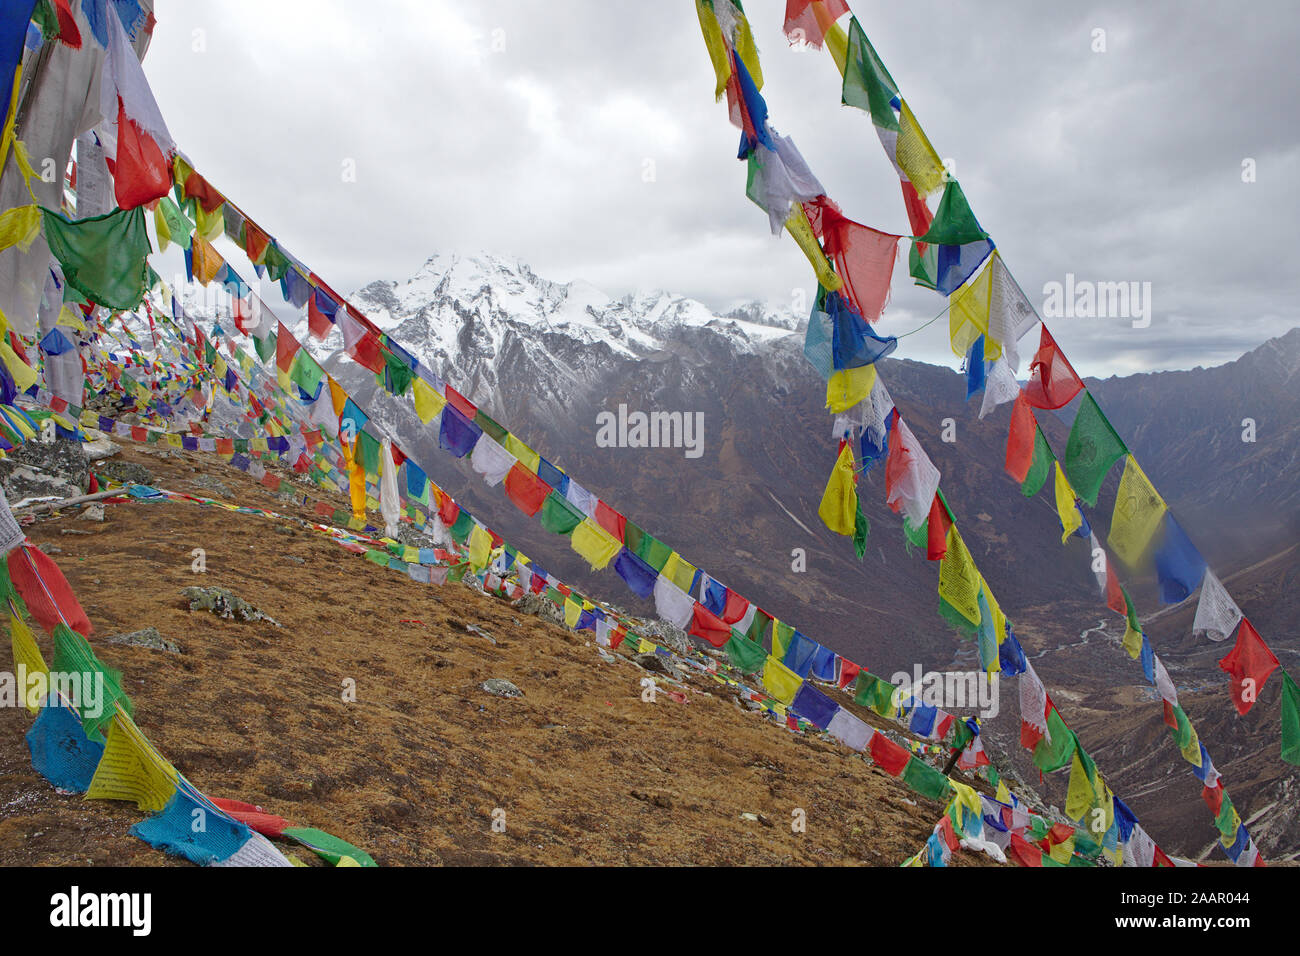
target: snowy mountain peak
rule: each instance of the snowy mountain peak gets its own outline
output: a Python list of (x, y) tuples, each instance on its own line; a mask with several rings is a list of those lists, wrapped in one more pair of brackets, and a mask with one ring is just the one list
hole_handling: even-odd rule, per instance
[[(581, 279), (562, 283), (537, 275), (529, 265), (517, 259), (487, 254), (438, 253), (430, 257), (410, 279), (374, 281), (353, 294), (350, 299), (375, 323), (429, 367), (448, 380), (473, 383), (470, 398), (496, 408), (498, 376), (508, 367), (517, 373), (526, 367), (532, 380), (540, 371), (557, 394), (590, 380), (590, 364), (608, 356), (635, 359), (666, 352), (694, 355), (694, 345), (682, 340), (700, 334), (720, 336), (723, 345), (736, 353), (754, 353), (791, 334), (799, 322), (794, 315), (763, 303), (743, 303), (720, 315), (693, 298), (660, 290), (641, 290), (615, 298)], [(323, 342), (311, 344), (312, 351), (325, 361), (342, 346), (337, 331)], [(306, 334), (305, 318), (298, 330)]]

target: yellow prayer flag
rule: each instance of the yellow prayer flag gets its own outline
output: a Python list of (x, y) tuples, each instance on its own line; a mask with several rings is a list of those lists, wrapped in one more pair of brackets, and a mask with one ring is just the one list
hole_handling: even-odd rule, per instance
[(955, 355), (964, 356), (968, 354), (971, 346), (981, 334), (985, 335), (984, 354), (986, 360), (993, 361), (1002, 355), (1001, 345), (988, 337), (993, 273), (991, 258), (979, 274), (954, 291), (949, 298), (950, 344)]
[(1067, 865), (1072, 857), (1075, 844), (1075, 837), (1073, 833), (1064, 842), (1051, 846), (1049, 853), (1050, 858), (1061, 865)]
[(695, 577), (696, 567), (681, 557), (675, 550), (670, 556), (660, 573), (664, 577), (670, 580), (680, 590), (689, 595)]
[(1076, 530), (1081, 527), (1082, 517), (1075, 503), (1075, 494), (1061, 466), (1057, 460), (1054, 464), (1055, 474), (1055, 497), (1058, 516), (1063, 528), (1062, 543), (1066, 543), (1071, 534)]
[(940, 562), (938, 593), (943, 600), (972, 624), (978, 626), (981, 620), (978, 599), (982, 579), (955, 523), (949, 529), (946, 541), (946, 554)]
[(161, 203), (155, 205), (153, 213), (155, 229), (158, 242), (158, 252), (160, 253), (165, 251), (171, 239), (170, 228), (163, 213), (163, 207)]
[(214, 241), (224, 233), (224, 224), (223, 203), (215, 208), (211, 213), (205, 212), (201, 203), (196, 203), (195, 210), (196, 230), (195, 235), (210, 243)]
[(564, 612), (564, 618), (566, 626), (571, 629), (576, 626), (581, 616), (583, 610), (581, 604), (569, 597), (565, 599)]
[(192, 258), (192, 269), (195, 279), (205, 286), (213, 280), (224, 264), (224, 260), (214, 247), (202, 236), (196, 233), (191, 246)]
[[(779, 660), (784, 658), (788, 645), (787, 632), (782, 629), (780, 620), (774, 619), (771, 626), (771, 634), (772, 656)], [(788, 632), (791, 636), (794, 630)]]
[(702, 0), (696, 0), (697, 15), (706, 47), (715, 72), (715, 100), (722, 96), (731, 74), (731, 66), (728, 51), (716, 17), (712, 9)]
[(24, 254), (30, 250), (32, 244), (40, 233), (41, 223), (40, 207), (34, 203), (9, 209), (0, 215), (0, 251), (16, 246)]
[(439, 414), (446, 403), (446, 399), (421, 378), (416, 377), (413, 383), (414, 403), (416, 412), (422, 423), (427, 425), (435, 417)]
[(1126, 626), (1126, 630), (1122, 640), (1122, 645), (1132, 659), (1136, 659), (1141, 655), (1142, 639), (1143, 636), (1141, 630), (1134, 628), (1126, 615), (1125, 620)]
[(540, 462), (540, 455), (512, 433), (507, 433), (505, 440), (502, 444), (506, 451), (512, 455), (530, 471), (536, 475)]
[(618, 554), (622, 546), (616, 538), (588, 518), (584, 520), (575, 528), (570, 537), (570, 544), (573, 550), (583, 557), (594, 570), (604, 569)]
[(142, 811), (161, 811), (176, 792), (179, 774), (149, 743), (130, 718), (119, 709), (110, 723), (104, 752), (86, 793), (86, 799), (108, 799), (134, 801)]
[(36, 383), (38, 377), (36, 372), (19, 357), (7, 341), (0, 341), (0, 358), (8, 369), (16, 385), (19, 392), (24, 392)]
[(827, 291), (835, 291), (841, 289), (843, 284), (841, 278), (837, 275), (819, 243), (801, 204), (795, 203), (790, 214), (785, 223), (786, 229), (808, 259), (813, 268), (819, 282)]
[(901, 101), (898, 139), (896, 146), (896, 161), (922, 198), (939, 189), (944, 184), (944, 168), (942, 162), (905, 101)]
[(850, 443), (845, 442), (841, 449), (823, 494), (818, 511), (819, 516), (829, 529), (841, 535), (852, 536), (855, 530), (858, 500), (854, 478), (854, 461)]
[(491, 547), (491, 536), (486, 530), (476, 523), (471, 530), (468, 541), (468, 558), (471, 566), (476, 572), (488, 565)]
[(638, 654), (653, 654), (656, 650), (658, 646), (641, 637), (638, 647)]
[(1118, 557), (1131, 567), (1136, 566), (1141, 560), (1167, 509), (1163, 500), (1151, 484), (1134, 458), (1128, 454), (1116, 499), (1107, 542)]
[[(10, 629), (13, 658), (16, 668), (24, 668), (27, 674), (48, 674), (48, 669), (30, 628), (10, 609)], [(39, 711), (41, 701), (27, 699), (26, 694), (27, 689), (20, 685), (17, 689), (22, 699), (21, 701), (33, 715)]]
[(757, 49), (747, 17), (740, 10), (737, 3), (735, 50), (737, 55), (743, 63), (754, 85), (755, 89), (761, 91), (764, 81)]
[(788, 668), (779, 660), (769, 654), (766, 660), (762, 675), (762, 682), (764, 687), (772, 697), (786, 705), (791, 703), (803, 681), (798, 674)]
[(827, 382), (826, 406), (834, 415), (846, 412), (867, 397), (873, 388), (877, 376), (875, 364), (834, 371)]

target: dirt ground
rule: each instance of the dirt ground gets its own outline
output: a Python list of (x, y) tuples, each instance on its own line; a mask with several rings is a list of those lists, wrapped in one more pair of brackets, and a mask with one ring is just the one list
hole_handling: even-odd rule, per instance
[[(162, 754), (207, 795), (250, 801), (295, 823), (323, 828), (369, 852), (380, 865), (897, 865), (920, 848), (943, 811), (836, 742), (796, 734), (740, 708), (722, 684), (697, 678), (682, 704), (661, 693), (654, 704), (641, 702), (641, 670), (621, 651), (607, 664), (587, 632), (573, 634), (460, 585), (424, 586), (348, 553), (318, 534), (283, 523), (186, 502), (108, 504), (103, 524), (81, 520), (73, 510), (28, 527), (29, 538), (58, 561), (95, 626), (90, 642), (106, 665), (121, 669), (140, 727)], [(0, 865), (166, 865), (179, 863), (127, 832), (145, 816), (133, 806), (60, 794), (32, 768), (24, 737), (31, 721), (25, 709), (0, 708)], [(131, 445), (120, 456), (151, 468), (156, 486), (314, 518), (214, 456)], [(279, 621), (242, 623), (191, 610), (180, 589), (194, 584), (226, 586)], [(104, 638), (153, 625), (181, 654), (107, 643)], [(479, 688), (491, 677), (507, 678), (524, 691), (522, 699), (498, 699)], [(227, 486), (229, 498), (193, 482), (204, 475)], [(987, 857), (961, 851), (953, 865), (986, 865)], [(206, 574), (191, 571), (193, 548), (206, 550)], [(795, 809), (806, 812), (806, 833), (794, 833), (790, 824)], [(496, 810), (504, 811), (505, 832), (492, 832)], [(342, 700), (348, 679), (355, 681), (356, 702)], [(499, 642), (464, 631), (475, 623)], [(284, 846), (308, 863), (316, 862), (308, 851)], [(0, 668), (13, 668), (5, 640)], [(37, 634), (48, 660), (50, 639)]]

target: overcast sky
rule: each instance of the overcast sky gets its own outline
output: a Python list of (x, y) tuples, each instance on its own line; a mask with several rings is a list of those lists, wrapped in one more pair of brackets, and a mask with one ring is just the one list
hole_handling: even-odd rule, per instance
[[(693, 296), (720, 311), (749, 298), (789, 303), (795, 288), (815, 289), (809, 265), (788, 237), (771, 237), (764, 213), (744, 198), (745, 166), (735, 159), (738, 134), (712, 96), (713, 74), (691, 2), (356, 0), (157, 0), (158, 27), (144, 65), (176, 141), (203, 173), (333, 287), (348, 292), (374, 279), (406, 279), (435, 251), (515, 256), (553, 280), (585, 279), (613, 295), (654, 287)], [(1300, 138), (1299, 6), (1289, 2), (1050, 4), (1029, 0), (857, 2), (863, 26), (940, 155), (951, 160), (972, 208), (1039, 311), (1045, 283), (1066, 279), (1151, 283), (1151, 327), (1135, 330), (1129, 318), (1060, 318), (1048, 324), (1082, 373), (1098, 375), (1220, 364), (1297, 325)], [(761, 54), (771, 124), (795, 141), (832, 198), (855, 220), (898, 234), (909, 232), (898, 183), (865, 113), (840, 105), (839, 77), (826, 51), (793, 51), (781, 32), (783, 0), (748, 0), (746, 7)], [(938, 294), (910, 286), (903, 245), (891, 304), (878, 327), (885, 335), (908, 332), (935, 316), (945, 304)], [(898, 356), (952, 364), (945, 319), (900, 341)], [(1255, 160), (1256, 182), (1242, 182), (1245, 159)], [(1097, 29), (1105, 31), (1105, 52), (1093, 52)]]

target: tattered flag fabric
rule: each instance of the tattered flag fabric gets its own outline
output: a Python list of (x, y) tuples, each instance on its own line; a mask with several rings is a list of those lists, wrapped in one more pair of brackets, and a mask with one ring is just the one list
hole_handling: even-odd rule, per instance
[(59, 262), (67, 283), (91, 301), (114, 310), (131, 310), (139, 305), (148, 287), (148, 255), (151, 250), (142, 206), (127, 210), (116, 210), (103, 216), (73, 221), (56, 212), (43, 210), (45, 235), (52, 253)]
[(1039, 347), (1030, 365), (1030, 378), (1024, 388), (1030, 404), (1037, 408), (1055, 410), (1067, 404), (1084, 388), (1083, 383), (1064, 354), (1059, 349), (1047, 328), (1042, 326)]
[(1272, 671), (1280, 666), (1278, 660), (1247, 618), (1243, 618), (1239, 626), (1237, 640), (1231, 652), (1219, 662), (1220, 669), (1231, 676), (1232, 701), (1239, 714), (1244, 715), (1252, 708)]
[(823, 0), (817, 4), (823, 11), (814, 10), (814, 0), (787, 0), (783, 30), (792, 45), (802, 43), (818, 48), (823, 45), (826, 29), (817, 13), (824, 11), (824, 17), (832, 23), (848, 11), (847, 3), (843, 0)]

